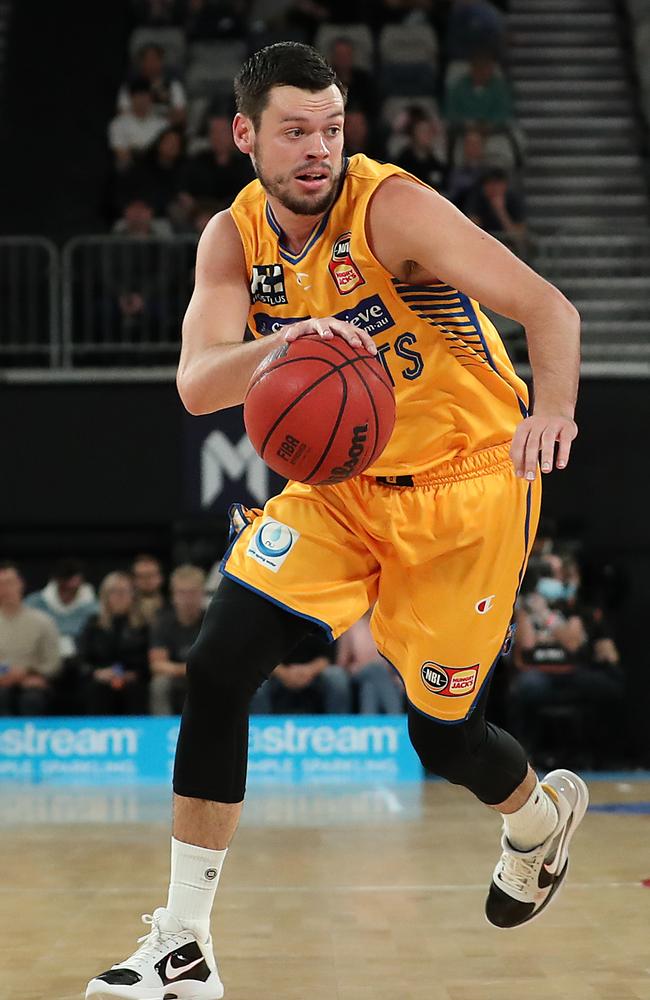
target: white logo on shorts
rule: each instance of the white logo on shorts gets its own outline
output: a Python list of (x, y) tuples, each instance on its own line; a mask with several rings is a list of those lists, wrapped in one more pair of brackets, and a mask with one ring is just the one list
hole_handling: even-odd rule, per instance
[(493, 607), (496, 595), (493, 594), (481, 599), (475, 604), (475, 609), (477, 613), (482, 615), (488, 613)]
[(253, 536), (247, 548), (247, 555), (272, 571), (277, 572), (283, 564), (300, 535), (296, 530), (280, 522), (270, 519), (265, 519)]

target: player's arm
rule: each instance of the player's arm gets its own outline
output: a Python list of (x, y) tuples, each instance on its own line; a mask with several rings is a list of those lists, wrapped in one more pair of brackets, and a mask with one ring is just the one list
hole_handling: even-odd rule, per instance
[(177, 377), (178, 391), (187, 410), (193, 414), (204, 414), (242, 403), (251, 375), (260, 362), (282, 341), (290, 342), (301, 336), (317, 334), (326, 340), (338, 334), (355, 346), (364, 346), (372, 353), (376, 353), (376, 346), (369, 335), (360, 329), (335, 317), (309, 319), (286, 327), (278, 332), (250, 342), (243, 342), (250, 305), (250, 294), (242, 243), (229, 211), (219, 213), (209, 222), (200, 239), (197, 254), (194, 291), (184, 318), (182, 330), (182, 346)]
[(182, 330), (182, 346), (177, 377), (178, 390), (184, 405), (192, 414), (204, 414), (241, 403), (252, 372), (274, 346), (278, 338), (275, 334), (256, 341), (243, 343), (250, 303), (250, 298), (241, 238), (228, 211), (216, 215), (207, 225), (200, 239), (197, 253), (194, 290), (184, 318)]
[(500, 243), (472, 223), (447, 200), (429, 189), (400, 178), (391, 178), (381, 186), (371, 204), (368, 220), (368, 233), (374, 253), (385, 267), (394, 274), (403, 275), (405, 262), (412, 262), (495, 311), (518, 321), (525, 327), (534, 379), (534, 414), (520, 424), (514, 436), (511, 453), (517, 474), (534, 478), (540, 449), (543, 472), (552, 470), (555, 441), (558, 445), (556, 464), (561, 469), (567, 464), (572, 441), (577, 433), (574, 415), (579, 374), (580, 317), (576, 309), (559, 290), (537, 274)]

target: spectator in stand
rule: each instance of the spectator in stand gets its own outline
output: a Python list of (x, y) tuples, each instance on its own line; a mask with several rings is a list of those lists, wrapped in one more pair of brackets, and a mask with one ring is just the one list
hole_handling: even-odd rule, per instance
[(131, 167), (121, 177), (118, 182), (118, 200), (123, 203), (141, 197), (152, 209), (155, 216), (165, 218), (178, 224), (180, 220), (182, 210), (179, 196), (183, 186), (185, 166), (185, 139), (181, 131), (175, 128), (167, 128), (159, 135), (150, 149)]
[(435, 6), (434, 0), (377, 0), (372, 6), (373, 23), (379, 28), (391, 23), (400, 23), (418, 18), (425, 18), (430, 21), (434, 18)]
[(451, 86), (447, 95), (446, 110), (446, 118), (451, 127), (458, 130), (470, 126), (478, 128), (485, 132), (507, 129), (513, 119), (513, 105), (508, 83), (498, 69), (495, 59), (486, 52), (474, 56), (470, 63), (470, 70)]
[(232, 134), (232, 123), (230, 118), (222, 114), (210, 117), (208, 134), (210, 149), (190, 158), (184, 180), (183, 204), (186, 212), (190, 217), (197, 201), (208, 199), (223, 208), (227, 208), (241, 189), (256, 177), (248, 158), (241, 155), (234, 145)]
[(397, 165), (408, 171), (425, 183), (437, 189), (443, 186), (446, 170), (446, 166), (437, 153), (440, 144), (441, 128), (440, 122), (430, 116), (418, 111), (411, 114), (408, 130), (408, 141), (397, 160)]
[(573, 589), (556, 576), (554, 567), (543, 564), (533, 592), (523, 593), (516, 612), (517, 634), (513, 659), (518, 672), (510, 691), (513, 727), (535, 761), (541, 753), (541, 723), (539, 713), (541, 707), (570, 704), (588, 708), (587, 732), (592, 752), (598, 748), (599, 738), (611, 718), (621, 717), (624, 695), (624, 678), (619, 666), (619, 654), (611, 635), (605, 627), (599, 614), (578, 609), (568, 610), (564, 603), (569, 596), (573, 596)]
[(486, 167), (483, 135), (478, 129), (468, 128), (464, 134), (462, 144), (462, 162), (453, 166), (449, 173), (447, 183), (447, 194), (450, 200), (463, 211), (465, 210), (465, 202), (468, 195), (480, 182), (486, 171)]
[(132, 578), (124, 572), (112, 572), (105, 577), (99, 588), (99, 612), (89, 620), (79, 638), (79, 654), (85, 679), (85, 711), (89, 714), (145, 714), (148, 707), (148, 642), (149, 630), (137, 603)]
[(150, 688), (150, 710), (153, 715), (181, 714), (186, 688), (185, 676), (187, 656), (199, 633), (204, 616), (205, 574), (203, 570), (191, 565), (183, 565), (174, 570), (170, 577), (171, 607), (160, 612), (152, 627), (150, 639), (149, 661), (152, 678)]
[(350, 155), (361, 153), (374, 158), (380, 157), (381, 153), (371, 129), (367, 115), (363, 110), (354, 107), (346, 109), (344, 125), (345, 147), (346, 153)]
[(491, 234), (504, 234), (518, 241), (523, 241), (526, 234), (525, 212), (522, 198), (511, 186), (507, 172), (498, 167), (485, 172), (481, 181), (466, 197), (464, 203), (465, 214), (477, 225)]
[(370, 610), (341, 636), (337, 644), (337, 663), (350, 674), (358, 690), (359, 710), (360, 714), (398, 714), (404, 711), (404, 688), (398, 674), (389, 667), (378, 652), (370, 628)]
[(98, 609), (94, 588), (84, 580), (82, 564), (76, 559), (63, 559), (56, 564), (52, 577), (42, 590), (33, 592), (26, 597), (24, 602), (25, 606), (36, 609), (47, 614), (54, 621), (59, 634), (61, 659), (65, 659), (76, 655), (78, 637), (90, 616), (96, 613)]
[(151, 626), (159, 613), (168, 605), (163, 591), (165, 582), (161, 562), (155, 557), (148, 554), (139, 554), (133, 561), (131, 570), (135, 588), (135, 599), (138, 610), (147, 625)]
[(43, 612), (27, 606), (23, 603), (24, 582), (18, 569), (13, 563), (0, 564), (0, 715), (44, 715), (49, 707), (51, 695), (51, 682), (60, 665), (59, 636), (56, 626), (51, 617)]
[(348, 106), (363, 110), (367, 116), (371, 118), (375, 115), (377, 108), (377, 95), (378, 91), (369, 72), (355, 65), (355, 51), (353, 42), (345, 37), (338, 37), (332, 44), (329, 54), (329, 60), (336, 72), (339, 79), (347, 88), (347, 96)]
[(306, 638), (292, 651), (291, 662), (279, 665), (256, 693), (251, 704), (251, 712), (258, 714), (348, 714), (351, 710), (351, 683), (348, 674), (339, 666), (331, 665), (332, 646), (323, 638), (315, 634)]
[[(164, 66), (164, 50), (156, 44), (147, 43), (138, 50), (135, 59), (135, 71), (130, 79), (131, 87), (134, 80), (145, 84), (150, 95), (153, 112), (164, 120), (165, 124), (182, 128), (185, 124), (187, 107), (185, 91), (178, 77)], [(127, 113), (131, 107), (130, 87), (128, 83), (121, 87), (118, 96), (118, 112)]]
[(502, 13), (488, 0), (453, 0), (447, 19), (446, 42), (445, 48), (448, 61), (468, 61), (479, 50), (491, 52), (502, 62), (505, 56), (506, 40), (505, 20)]
[(109, 145), (115, 156), (115, 164), (118, 171), (125, 171), (138, 155), (144, 153), (167, 126), (167, 120), (154, 110), (148, 81), (141, 77), (132, 81), (129, 87), (130, 106), (111, 121), (109, 125)]
[[(219, 204), (208, 199), (196, 201), (191, 217), (191, 228), (193, 232), (200, 236), (210, 220), (220, 209)], [(190, 295), (193, 288), (193, 281), (189, 289)]]
[(168, 238), (174, 234), (169, 219), (155, 218), (153, 206), (145, 197), (137, 195), (127, 201), (120, 219), (114, 224), (112, 232), (116, 235), (126, 236), (134, 239), (159, 238)]

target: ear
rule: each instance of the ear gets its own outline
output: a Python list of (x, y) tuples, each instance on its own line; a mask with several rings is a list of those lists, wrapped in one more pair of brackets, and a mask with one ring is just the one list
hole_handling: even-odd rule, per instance
[(251, 154), (253, 151), (255, 133), (252, 121), (247, 117), (237, 112), (233, 122), (233, 137), (235, 144), (240, 151), (247, 155)]

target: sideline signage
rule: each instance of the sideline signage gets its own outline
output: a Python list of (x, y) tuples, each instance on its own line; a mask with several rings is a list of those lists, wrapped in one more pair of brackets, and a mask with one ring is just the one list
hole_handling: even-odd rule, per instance
[[(119, 717), (67, 717), (12, 718), (0, 721), (0, 781), (82, 785), (169, 782), (180, 722), (177, 717)], [(305, 784), (413, 781), (422, 777), (422, 768), (408, 738), (406, 716), (251, 716), (248, 784)]]

